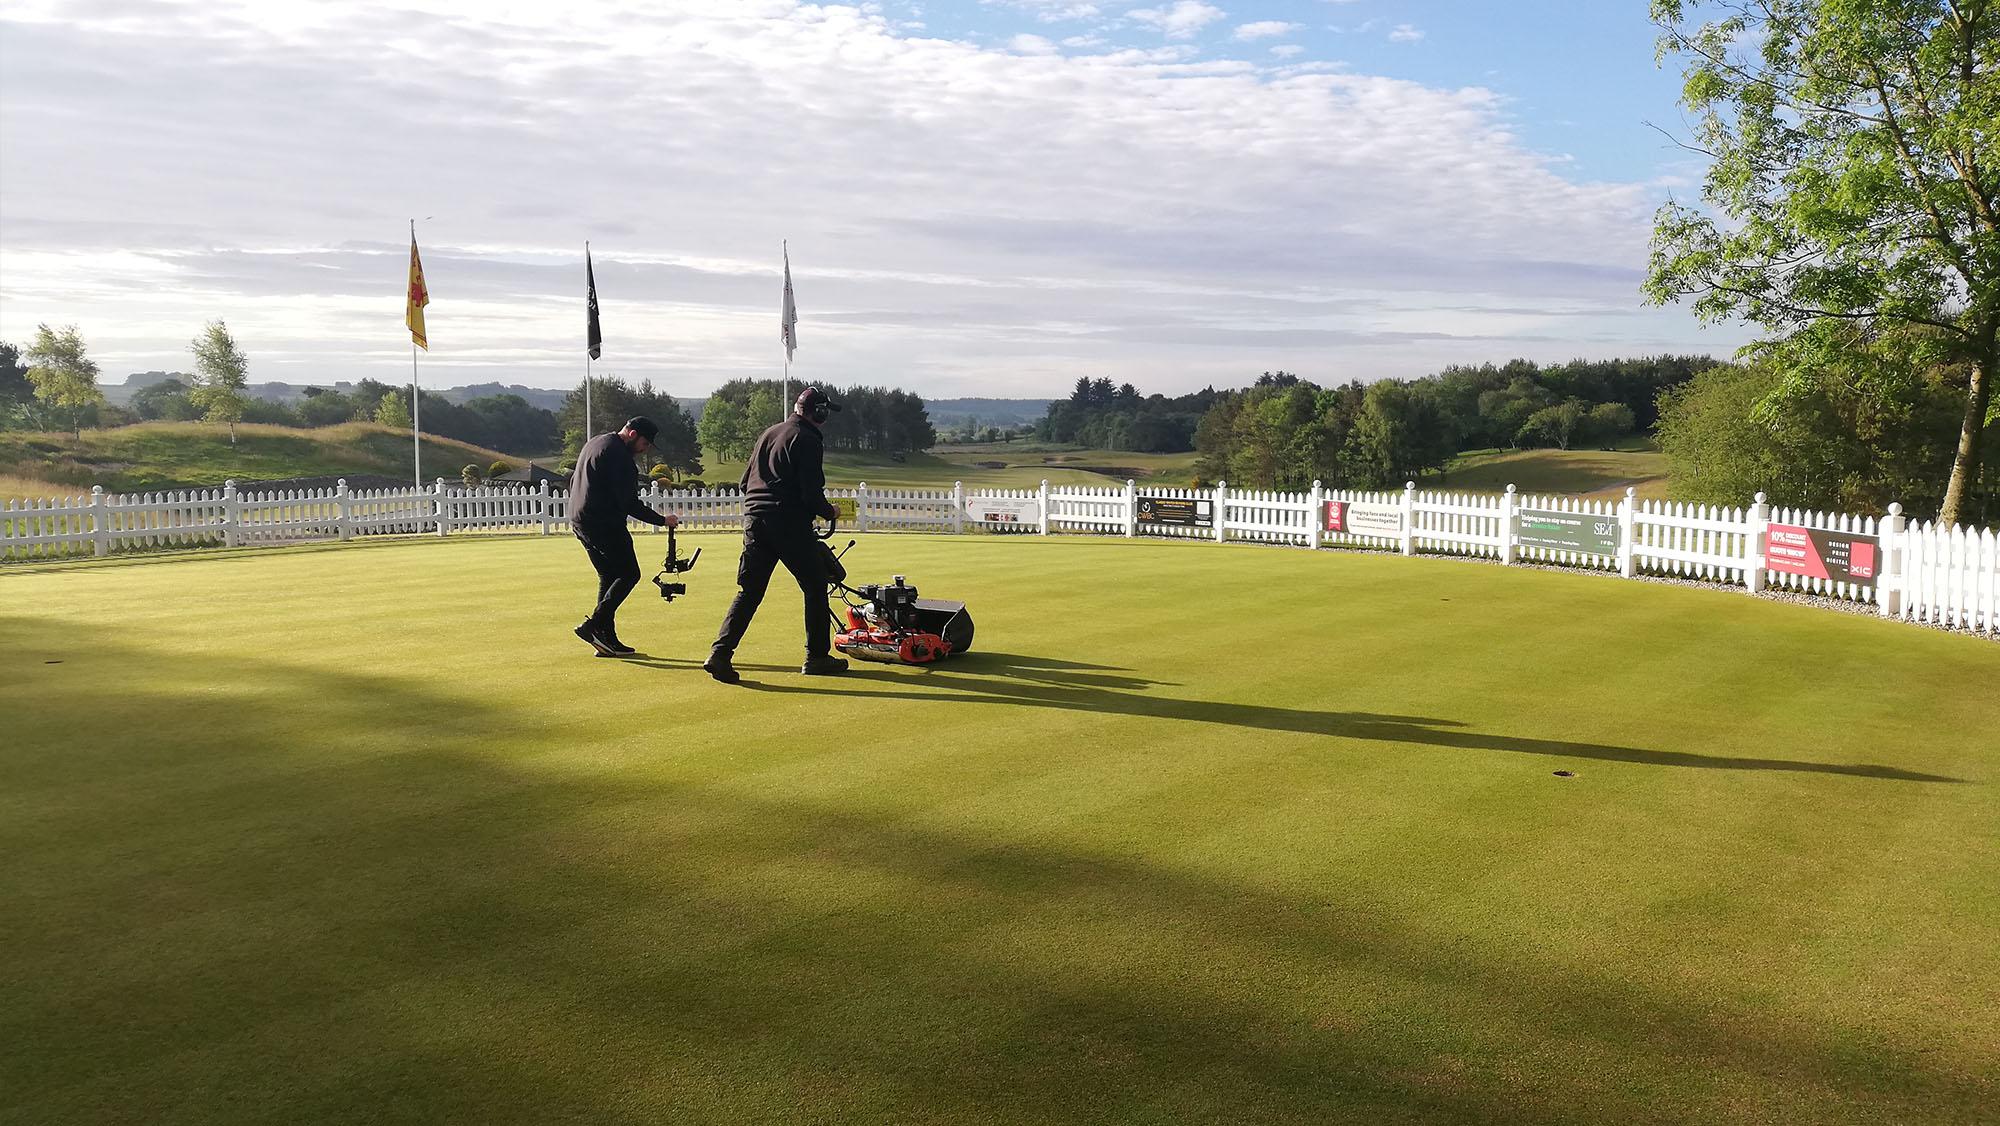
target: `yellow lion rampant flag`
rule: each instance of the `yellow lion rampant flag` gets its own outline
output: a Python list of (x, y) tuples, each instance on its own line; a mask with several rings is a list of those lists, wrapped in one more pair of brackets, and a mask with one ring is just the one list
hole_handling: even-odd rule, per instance
[(410, 254), (410, 261), (406, 307), (406, 321), (414, 344), (428, 351), (424, 309), (429, 304), (429, 296), (424, 277), (416, 239), (412, 231)]

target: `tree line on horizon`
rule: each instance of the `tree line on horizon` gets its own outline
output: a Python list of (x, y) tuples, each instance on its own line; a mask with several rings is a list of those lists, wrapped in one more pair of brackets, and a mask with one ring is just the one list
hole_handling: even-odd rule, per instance
[[(921, 396), (898, 388), (863, 385), (844, 386), (820, 385), (842, 409), (831, 414), (821, 430), (828, 449), (890, 454), (918, 452), (929, 448), (939, 440)], [(787, 389), (794, 396), (807, 385), (793, 380), (788, 388), (773, 380), (739, 379), (728, 381), (709, 396), (703, 406), (699, 426), (700, 446), (714, 456), (729, 460), (746, 459), (757, 436), (789, 414), (792, 406), (781, 397)]]
[(1144, 395), (1129, 383), (1114, 387), (1109, 379), (1079, 379), (1069, 399), (1051, 404), (1037, 434), (1045, 440), (1143, 452), (1199, 452), (1198, 473), (1203, 481), (1228, 480), (1253, 488), (1304, 489), (1314, 480), (1341, 487), (1383, 488), (1443, 467), (1454, 455), (1473, 449), (1555, 447), (1607, 443), (1651, 428), (1659, 392), (1718, 362), (1705, 356), (1659, 356), (1542, 366), (1521, 358), (1502, 365), (1458, 365), (1416, 380), (1387, 379), (1324, 387), (1288, 372), (1266, 372), (1240, 391), (1209, 388), (1183, 396)]

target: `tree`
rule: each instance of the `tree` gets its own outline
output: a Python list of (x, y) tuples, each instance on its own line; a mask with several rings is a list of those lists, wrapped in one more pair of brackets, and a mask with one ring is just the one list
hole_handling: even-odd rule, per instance
[[(1725, 220), (1670, 202), (1657, 215), (1646, 295), (1658, 304), (1693, 296), (1695, 313), (1706, 319), (1747, 318), (1779, 336), (1844, 324), (1874, 337), (1920, 326), (1932, 331), (1930, 362), (1964, 372), (1959, 431), (1939, 515), (1949, 524), (1968, 514), (1980, 474), (1982, 434), (1989, 422), (2000, 335), (2000, 160), (1995, 134), (2000, 118), (2000, 7), (1989, 0), (1768, 0), (1730, 6), (1697, 27), (1688, 0), (1652, 0), (1653, 19), (1662, 26), (1661, 52), (1687, 58), (1683, 104), (1696, 115), (1694, 148), (1712, 159), (1702, 194)], [(1812, 393), (1809, 369), (1796, 369), (1773, 389), (1772, 401)]]
[(698, 426), (699, 442), (704, 451), (719, 458), (738, 460), (747, 457), (753, 435), (746, 431), (747, 418), (743, 408), (737, 402), (720, 394), (711, 396), (705, 403)]
[(410, 429), (413, 425), (407, 398), (401, 390), (390, 390), (381, 396), (374, 412), (374, 420), (382, 425), (397, 429)]
[(35, 389), (26, 376), (26, 368), (22, 365), (20, 352), (14, 345), (0, 342), (0, 428), (14, 425), (27, 411), (35, 400)]
[(199, 413), (190, 398), (188, 386), (177, 379), (169, 379), (162, 382), (148, 385), (135, 392), (130, 403), (131, 409), (142, 420), (186, 421), (198, 417)]
[(475, 464), (467, 463), (461, 470), (461, 483), (468, 489), (481, 487), (485, 482), (479, 466)]
[[(645, 457), (641, 469), (649, 469), (654, 462), (666, 463), (678, 473), (701, 473), (700, 448), (695, 422), (673, 397), (654, 388), (650, 380), (643, 380), (636, 388), (617, 377), (592, 378), (591, 389), (593, 419), (610, 431), (629, 418), (642, 415), (651, 418), (659, 427), (654, 450)], [(564, 437), (564, 459), (572, 462), (588, 437), (583, 432), (583, 389), (581, 385), (569, 392), (556, 418)]]
[(1612, 442), (1634, 432), (1636, 425), (1633, 409), (1621, 402), (1604, 402), (1592, 407), (1582, 420), (1582, 429), (1587, 440), (1602, 443)]
[(1565, 451), (1570, 449), (1572, 441), (1588, 414), (1587, 405), (1578, 399), (1571, 399), (1562, 403), (1540, 409), (1527, 419), (1516, 439), (1516, 446), (1552, 445)]
[(232, 446), (236, 440), (236, 423), (243, 418), (248, 397), (244, 391), (247, 381), (247, 358), (243, 355), (222, 320), (209, 322), (189, 347), (195, 358), (194, 385), (189, 398), (209, 422), (222, 422), (228, 424)]
[(56, 332), (43, 323), (26, 353), (29, 365), (24, 375), (34, 388), (36, 398), (51, 409), (65, 413), (79, 441), (85, 411), (104, 402), (104, 395), (97, 385), (98, 365), (86, 356), (85, 346), (74, 324)]
[[(1759, 349), (1748, 364), (1711, 369), (1662, 397), (1658, 439), (1669, 464), (1670, 491), (1676, 499), (1741, 506), (1760, 490), (1778, 505), (1842, 511), (1882, 512), (1892, 500), (1919, 507), (1940, 503), (1945, 482), (1935, 469), (1948, 463), (1956, 444), (1963, 375), (1948, 369), (1924, 371), (1905, 379), (1895, 373), (1909, 368), (1903, 356), (1879, 356), (1856, 346), (1839, 364), (1794, 370), (1782, 348)], [(1778, 385), (1811, 381), (1804, 390), (1777, 397)], [(1989, 466), (1979, 487), (1991, 491), (2000, 475)], [(1871, 375), (1860, 370), (1871, 365), (1884, 369)]]

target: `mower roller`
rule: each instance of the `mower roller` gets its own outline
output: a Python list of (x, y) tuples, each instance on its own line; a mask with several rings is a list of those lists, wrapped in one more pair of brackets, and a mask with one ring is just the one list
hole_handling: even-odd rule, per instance
[(825, 541), (831, 538), (836, 526), (830, 522), (819, 543), (827, 570), (829, 599), (839, 599), (845, 609), (845, 617), (828, 607), (836, 631), (831, 642), (836, 650), (850, 658), (887, 663), (926, 665), (970, 651), (975, 625), (963, 602), (925, 598), (900, 574), (889, 582), (851, 586), (846, 583), (847, 572), (840, 558), (855, 545), (853, 539), (837, 554)]

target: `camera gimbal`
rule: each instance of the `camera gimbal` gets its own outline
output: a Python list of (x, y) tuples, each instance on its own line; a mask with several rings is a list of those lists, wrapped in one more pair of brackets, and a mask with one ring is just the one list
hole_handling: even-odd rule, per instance
[(702, 551), (698, 547), (692, 556), (684, 560), (678, 557), (675, 527), (668, 527), (668, 550), (660, 572), (651, 580), (659, 589), (663, 600), (670, 603), (677, 596), (685, 595), (687, 590), (685, 583), (667, 581), (668, 576), (683, 574), (694, 567)]

